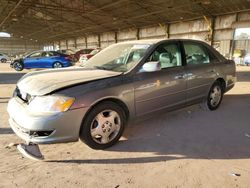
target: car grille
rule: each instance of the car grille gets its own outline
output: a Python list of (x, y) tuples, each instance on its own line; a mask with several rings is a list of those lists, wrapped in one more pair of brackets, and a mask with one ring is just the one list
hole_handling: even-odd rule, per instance
[(13, 124), (16, 130), (27, 136), (38, 137), (46, 137), (51, 135), (55, 130), (51, 130), (37, 131), (29, 130), (23, 127), (22, 127), (16, 123), (14, 119), (11, 119), (11, 121), (15, 124)]
[(33, 97), (29, 94), (21, 91), (20, 90), (17, 86), (14, 92), (13, 96), (17, 96), (18, 97), (26, 103), (27, 103), (31, 102), (32, 98)]

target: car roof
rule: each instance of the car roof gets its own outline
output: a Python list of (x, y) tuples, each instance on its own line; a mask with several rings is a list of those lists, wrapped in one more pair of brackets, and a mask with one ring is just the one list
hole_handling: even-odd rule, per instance
[(139, 44), (154, 44), (165, 41), (187, 41), (200, 43), (204, 43), (204, 42), (200, 40), (188, 39), (171, 39), (163, 38), (161, 39), (150, 39), (136, 40), (128, 41), (120, 42), (118, 43), (129, 44), (136, 44), (134, 43)]
[(145, 39), (141, 40), (135, 40), (129, 41), (119, 42), (121, 45), (121, 43), (124, 44), (135, 44), (133, 43), (142, 44), (146, 44), (144, 43), (148, 44), (152, 44), (157, 43), (161, 41), (165, 40), (167, 39)]
[(42, 52), (58, 52), (53, 50), (46, 51), (48, 50), (35, 50), (37, 51), (33, 51), (29, 53)]

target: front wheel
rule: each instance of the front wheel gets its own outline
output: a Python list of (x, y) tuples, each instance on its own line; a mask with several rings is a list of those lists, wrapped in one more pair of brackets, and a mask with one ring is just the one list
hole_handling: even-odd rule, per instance
[(207, 105), (208, 109), (212, 111), (217, 109), (221, 103), (223, 96), (223, 88), (220, 82), (216, 81), (212, 86), (209, 92), (207, 99)]
[(80, 139), (90, 147), (94, 149), (104, 149), (110, 147), (116, 143), (117, 143), (120, 138), (122, 135), (126, 122), (126, 117), (123, 109), (115, 103), (108, 101), (106, 102), (101, 103), (93, 108), (87, 115), (82, 125), (80, 133)]
[(18, 61), (16, 61), (15, 63), (14, 61), (13, 68), (17, 71), (21, 71), (25, 68), (24, 67), (23, 63), (22, 63)]

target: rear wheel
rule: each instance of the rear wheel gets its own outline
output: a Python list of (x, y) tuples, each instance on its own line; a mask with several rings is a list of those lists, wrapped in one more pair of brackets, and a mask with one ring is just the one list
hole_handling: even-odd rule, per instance
[(209, 92), (207, 99), (207, 106), (209, 110), (216, 110), (219, 106), (221, 103), (223, 96), (223, 88), (221, 83), (217, 81), (212, 85), (212, 86)]
[(15, 63), (14, 61), (13, 68), (17, 71), (21, 71), (25, 68), (24, 67), (23, 63), (22, 63), (18, 61), (16, 61)]
[(90, 147), (94, 149), (104, 149), (112, 146), (113, 145), (118, 142), (118, 141), (122, 135), (126, 122), (126, 117), (123, 109), (115, 103), (110, 101), (105, 102), (101, 103), (93, 108), (87, 115), (87, 116), (82, 125), (80, 133), (80, 139)]
[(53, 63), (53, 68), (62, 68), (63, 66), (60, 62), (57, 62)]

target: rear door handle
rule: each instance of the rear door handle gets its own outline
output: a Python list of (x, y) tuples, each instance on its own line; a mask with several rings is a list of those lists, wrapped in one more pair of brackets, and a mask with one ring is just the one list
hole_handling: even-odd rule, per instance
[(216, 71), (213, 69), (208, 72), (213, 73)]

